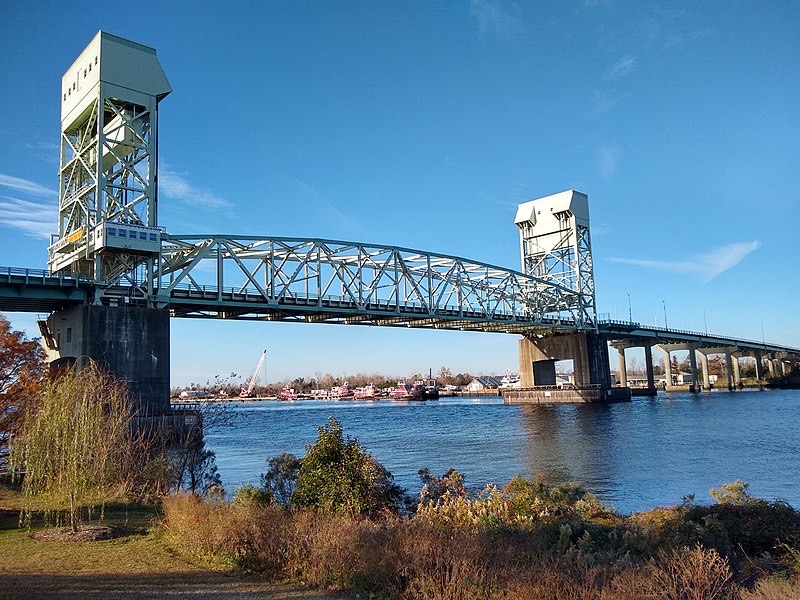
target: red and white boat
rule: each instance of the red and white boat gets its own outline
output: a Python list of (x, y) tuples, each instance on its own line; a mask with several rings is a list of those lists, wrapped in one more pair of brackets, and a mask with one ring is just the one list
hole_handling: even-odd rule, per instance
[(294, 400), (298, 399), (298, 395), (294, 388), (290, 388), (286, 385), (280, 392), (279, 396), (281, 400)]
[(379, 395), (379, 391), (377, 387), (373, 384), (368, 384), (367, 386), (356, 388), (353, 393), (354, 399), (357, 400), (369, 400), (376, 399)]
[(348, 382), (344, 382), (344, 384), (340, 386), (332, 388), (330, 393), (329, 398), (335, 400), (340, 400), (349, 399), (353, 398), (354, 393), (351, 387)]
[(422, 400), (422, 393), (418, 386), (416, 386), (409, 384), (404, 381), (400, 381), (389, 393), (389, 398), (393, 400)]

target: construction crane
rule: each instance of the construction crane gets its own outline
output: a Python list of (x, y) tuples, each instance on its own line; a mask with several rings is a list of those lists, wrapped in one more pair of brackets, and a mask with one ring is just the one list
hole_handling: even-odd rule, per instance
[(264, 362), (267, 350), (265, 349), (259, 359), (253, 372), (247, 380), (246, 379), (242, 386), (239, 395), (240, 398), (250, 397), (255, 386), (258, 380), (258, 378)]

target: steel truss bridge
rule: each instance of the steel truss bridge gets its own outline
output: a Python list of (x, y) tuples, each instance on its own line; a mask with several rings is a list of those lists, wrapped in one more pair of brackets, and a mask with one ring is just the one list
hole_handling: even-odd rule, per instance
[(711, 347), (729, 347), (800, 355), (800, 349), (780, 345), (713, 334), (647, 326), (625, 321), (587, 321), (575, 291), (513, 270), (448, 255), (428, 253), (404, 248), (320, 239), (213, 235), (162, 235), (161, 251), (151, 272), (145, 265), (105, 283), (78, 274), (12, 267), (0, 267), (0, 311), (49, 313), (75, 304), (140, 305), (167, 309), (173, 317), (328, 323), (544, 335), (561, 332), (596, 331), (610, 339), (643, 340), (655, 343), (697, 343)]
[(452, 256), (429, 253), (405, 248), (321, 239), (212, 235), (165, 235), (161, 235), (161, 250), (150, 269), (146, 264), (111, 281), (103, 282), (84, 277), (0, 267), (0, 310), (51, 311), (80, 301), (107, 304), (131, 303), (166, 308), (176, 317), (243, 319), (274, 321), (315, 322), (498, 332), (519, 334), (538, 331), (594, 329), (595, 323), (587, 321), (576, 291), (514, 270)]

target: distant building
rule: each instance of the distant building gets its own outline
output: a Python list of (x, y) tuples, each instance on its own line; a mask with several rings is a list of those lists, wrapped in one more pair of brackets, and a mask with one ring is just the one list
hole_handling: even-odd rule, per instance
[(500, 379), (490, 376), (482, 376), (473, 379), (466, 387), (467, 392), (479, 392), (491, 389), (498, 389), (502, 383)]
[(574, 385), (574, 375), (570, 374), (556, 373), (556, 386), (567, 386)]
[(212, 395), (206, 390), (190, 390), (188, 391), (182, 391), (179, 396), (180, 398), (185, 399), (201, 399), (208, 398)]

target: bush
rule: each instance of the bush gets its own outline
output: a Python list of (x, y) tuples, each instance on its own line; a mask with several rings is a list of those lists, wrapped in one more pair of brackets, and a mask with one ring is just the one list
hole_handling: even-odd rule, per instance
[(232, 505), (246, 507), (261, 507), (270, 505), (273, 499), (270, 493), (263, 489), (255, 487), (252, 483), (248, 483), (236, 490), (232, 499)]
[(267, 473), (261, 475), (262, 486), (267, 493), (279, 504), (283, 506), (289, 506), (295, 488), (297, 477), (301, 464), (299, 459), (294, 455), (290, 453), (282, 453), (268, 460), (268, 469)]
[(351, 515), (377, 515), (383, 511), (395, 512), (399, 509), (404, 491), (393, 482), (393, 476), (365, 450), (360, 445), (358, 441), (350, 438), (344, 439), (341, 426), (332, 416), (328, 426), (319, 427), (317, 442), (308, 446), (306, 455), (301, 462), (292, 499), (293, 504), (300, 507), (312, 507), (323, 512), (332, 513), (342, 512)]

